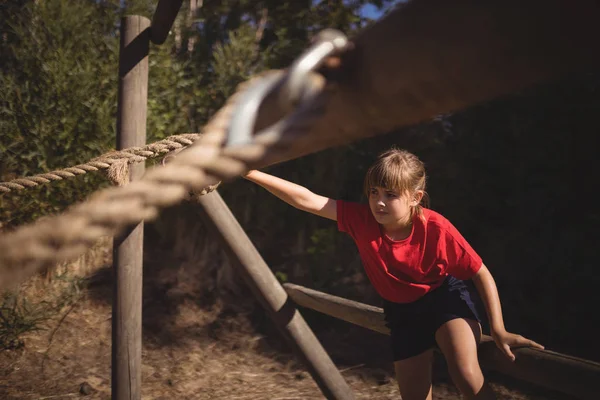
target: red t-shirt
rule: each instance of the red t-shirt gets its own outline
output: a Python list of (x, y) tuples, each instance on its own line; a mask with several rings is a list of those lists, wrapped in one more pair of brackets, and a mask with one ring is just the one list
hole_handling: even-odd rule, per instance
[(446, 218), (430, 209), (423, 209), (424, 219), (415, 216), (411, 234), (405, 239), (396, 242), (381, 232), (381, 227), (374, 218), (368, 205), (337, 200), (337, 215), (338, 229), (349, 234), (355, 241), (367, 275), (377, 292), (386, 300), (399, 303), (413, 302), (442, 284), (448, 274), (462, 280), (470, 279), (481, 268), (482, 260), (457, 230)]

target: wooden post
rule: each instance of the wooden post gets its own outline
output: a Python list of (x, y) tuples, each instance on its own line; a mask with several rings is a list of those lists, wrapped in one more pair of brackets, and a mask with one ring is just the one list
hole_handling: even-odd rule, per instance
[[(600, 379), (600, 363), (550, 351), (531, 348), (522, 348), (512, 349), (517, 359), (513, 362), (509, 361), (499, 350), (490, 336), (482, 335), (482, 342), (479, 347), (479, 358), (482, 366), (525, 381), (581, 399), (593, 399), (598, 398), (598, 390), (597, 383)], [(383, 312), (381, 308), (361, 303), (292, 284), (284, 284), (285, 289), (296, 304), (303, 306), (351, 323), (388, 335), (390, 334), (384, 320)]]
[[(141, 337), (143, 237), (143, 223), (139, 223), (114, 240), (113, 257), (114, 279), (112, 323), (112, 400), (139, 400), (141, 396), (141, 356), (142, 344)], [(128, 16), (121, 19), (120, 42), (117, 129), (117, 149), (146, 145), (147, 90), (148, 84), (149, 19), (139, 16)], [(144, 163), (130, 165), (130, 180), (139, 179), (144, 174)]]
[(238, 262), (240, 272), (256, 296), (271, 315), (280, 330), (306, 364), (310, 372), (323, 393), (329, 399), (355, 399), (352, 391), (308, 325), (288, 297), (285, 291), (264, 261), (217, 191), (216, 190), (208, 194), (196, 197), (196, 201), (203, 206), (208, 217), (206, 222), (214, 229), (226, 247)]

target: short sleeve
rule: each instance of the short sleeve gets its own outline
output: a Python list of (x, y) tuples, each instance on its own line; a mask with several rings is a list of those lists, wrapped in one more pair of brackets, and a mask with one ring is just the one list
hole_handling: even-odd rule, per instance
[(342, 200), (337, 200), (336, 205), (338, 231), (347, 233), (355, 239), (360, 232), (364, 231), (367, 225), (370, 212), (367, 205), (359, 203), (350, 202)]
[(447, 268), (446, 272), (453, 277), (463, 280), (471, 279), (479, 270), (482, 265), (482, 259), (452, 224), (448, 222), (445, 230), (443, 244), (444, 248), (440, 249), (445, 255), (447, 264)]

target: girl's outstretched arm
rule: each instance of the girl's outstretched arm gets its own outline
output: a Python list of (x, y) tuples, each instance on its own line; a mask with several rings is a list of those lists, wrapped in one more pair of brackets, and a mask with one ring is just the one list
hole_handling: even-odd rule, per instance
[(337, 220), (337, 208), (335, 200), (314, 193), (304, 187), (277, 177), (255, 170), (250, 170), (244, 177), (249, 180), (256, 183), (287, 203), (298, 209), (312, 213), (319, 216), (334, 220)]
[(544, 350), (543, 346), (520, 335), (514, 334), (506, 331), (504, 324), (500, 302), (496, 285), (494, 279), (486, 266), (482, 265), (480, 269), (472, 279), (484, 303), (490, 324), (491, 334), (496, 344), (508, 358), (514, 361), (515, 357), (511, 350), (511, 347), (522, 347), (529, 346)]

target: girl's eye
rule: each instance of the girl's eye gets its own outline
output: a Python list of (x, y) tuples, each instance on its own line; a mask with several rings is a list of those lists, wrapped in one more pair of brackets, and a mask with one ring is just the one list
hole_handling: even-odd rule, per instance
[(373, 194), (377, 194), (377, 190), (375, 189), (371, 189), (370, 192), (370, 194), (375, 195)]
[(387, 193), (388, 197), (395, 198), (399, 196), (397, 194), (392, 192), (389, 192)]

